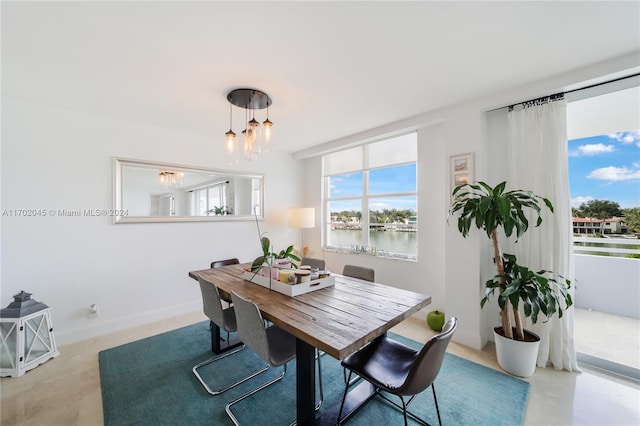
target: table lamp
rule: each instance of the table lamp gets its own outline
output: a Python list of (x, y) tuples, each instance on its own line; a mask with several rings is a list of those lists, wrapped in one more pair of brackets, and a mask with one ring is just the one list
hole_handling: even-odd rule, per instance
[(302, 240), (301, 253), (304, 257), (304, 228), (315, 228), (315, 208), (291, 208), (288, 212), (288, 226), (294, 228), (298, 228), (302, 229)]

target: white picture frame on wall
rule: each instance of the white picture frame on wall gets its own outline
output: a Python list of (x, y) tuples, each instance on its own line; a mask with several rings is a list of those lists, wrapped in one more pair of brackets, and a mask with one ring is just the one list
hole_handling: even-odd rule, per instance
[(470, 183), (474, 181), (474, 153), (466, 153), (464, 154), (450, 156), (450, 194), (452, 193), (455, 187), (466, 183)]

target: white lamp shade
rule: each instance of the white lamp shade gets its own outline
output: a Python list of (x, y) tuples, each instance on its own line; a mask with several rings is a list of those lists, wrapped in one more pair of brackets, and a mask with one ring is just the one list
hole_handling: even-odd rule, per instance
[(315, 208), (290, 208), (288, 214), (288, 226), (294, 228), (311, 228), (315, 227)]

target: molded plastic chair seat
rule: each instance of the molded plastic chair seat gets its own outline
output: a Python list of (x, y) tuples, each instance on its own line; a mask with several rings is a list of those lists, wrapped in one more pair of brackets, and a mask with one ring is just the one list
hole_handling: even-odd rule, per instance
[[(373, 341), (359, 351), (346, 358), (342, 364), (349, 369), (357, 369), (360, 376), (364, 378), (378, 388), (400, 389), (402, 385), (406, 380), (409, 373), (409, 369), (417, 357), (418, 351), (404, 345), (394, 340), (386, 338), (380, 338)], [(387, 362), (392, 359), (394, 362)]]
[[(377, 394), (403, 410), (404, 422), (406, 426), (408, 414), (422, 424), (429, 425), (407, 409), (415, 396), (431, 386), (439, 422), (441, 425), (441, 419), (435, 391), (434, 381), (440, 370), (448, 344), (457, 327), (457, 319), (453, 316), (445, 325), (442, 332), (428, 340), (420, 350), (416, 350), (399, 342), (384, 336), (379, 337), (363, 348), (347, 357), (342, 361), (342, 365), (350, 371), (349, 380), (354, 372), (374, 386)], [(401, 397), (402, 407), (390, 399), (380, 392), (382, 391)], [(346, 386), (339, 415), (340, 420), (349, 386)], [(405, 396), (411, 397), (405, 402)]]

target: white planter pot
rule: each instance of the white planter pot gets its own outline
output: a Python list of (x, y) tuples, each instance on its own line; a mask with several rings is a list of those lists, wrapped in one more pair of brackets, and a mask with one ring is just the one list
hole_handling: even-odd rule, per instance
[(540, 341), (540, 337), (529, 331), (525, 330), (525, 334), (528, 334), (536, 339), (535, 341), (519, 341), (507, 338), (496, 332), (497, 329), (502, 327), (495, 327), (494, 332), (495, 344), (498, 363), (504, 370), (514, 375), (521, 377), (530, 377), (535, 371)]

